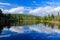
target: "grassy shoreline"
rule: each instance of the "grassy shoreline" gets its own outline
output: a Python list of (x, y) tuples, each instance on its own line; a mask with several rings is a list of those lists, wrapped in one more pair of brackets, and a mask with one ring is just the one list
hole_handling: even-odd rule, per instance
[(49, 21), (40, 20), (42, 21), (40, 22), (47, 22), (53, 24), (60, 25), (60, 21), (55, 20)]
[(49, 23), (56, 24), (56, 25), (60, 25), (60, 22), (58, 21), (49, 21)]

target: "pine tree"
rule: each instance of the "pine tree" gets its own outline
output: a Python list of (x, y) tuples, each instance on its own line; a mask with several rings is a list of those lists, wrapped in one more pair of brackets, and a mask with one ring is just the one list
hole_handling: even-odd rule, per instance
[(0, 14), (2, 14), (1, 8), (0, 10)]
[(0, 17), (4, 16), (3, 15), (1, 8), (0, 11)]

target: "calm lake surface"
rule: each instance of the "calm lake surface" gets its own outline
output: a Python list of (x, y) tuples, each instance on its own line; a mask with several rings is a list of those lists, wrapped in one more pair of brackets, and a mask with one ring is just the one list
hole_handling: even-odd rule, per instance
[[(8, 27), (4, 27), (1, 29), (0, 30), (0, 40), (60, 40), (60, 26), (52, 24), (40, 23), (36, 24), (27, 22), (29, 23), (26, 24), (25, 21), (23, 25), (23, 23), (20, 23), (22, 25), (15, 25), (19, 23), (14, 24), (13, 26)], [(24, 24), (25, 24), (25, 25), (24, 26)]]

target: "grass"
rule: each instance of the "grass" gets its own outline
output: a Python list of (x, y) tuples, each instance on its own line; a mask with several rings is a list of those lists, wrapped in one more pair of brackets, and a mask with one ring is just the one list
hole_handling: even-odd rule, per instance
[(41, 20), (41, 22), (47, 22), (53, 24), (60, 25), (60, 21), (54, 20), (50, 21), (46, 20), (48, 21), (44, 20)]
[(49, 21), (49, 23), (54, 23), (52, 24), (60, 25), (60, 22), (55, 20), (53, 21)]

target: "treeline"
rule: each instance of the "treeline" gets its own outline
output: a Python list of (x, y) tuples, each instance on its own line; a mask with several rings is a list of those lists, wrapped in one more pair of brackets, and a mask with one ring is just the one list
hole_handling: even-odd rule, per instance
[(5, 14), (6, 16), (10, 15), (12, 17), (9, 17), (13, 20), (20, 21), (22, 20), (23, 22), (23, 20), (28, 21), (40, 20), (40, 16), (36, 16), (24, 14)]
[(41, 21), (40, 20), (46, 21), (50, 21), (55, 20), (60, 21), (60, 16), (58, 12), (58, 15), (54, 16), (53, 14), (46, 16), (36, 16), (24, 14), (12, 14), (6, 13), (8, 14), (4, 14), (9, 17), (10, 17), (11, 20), (17, 20), (15, 21), (25, 20), (29, 20), (27, 21), (31, 20), (35, 21), (34, 20), (36, 21), (37, 20)]
[(60, 16), (58, 11), (58, 15), (54, 16), (53, 14), (46, 16), (36, 16), (25, 14), (18, 14), (8, 13), (4, 13), (4, 15), (0, 9), (0, 16), (3, 15), (7, 18), (14, 21), (26, 20), (31, 21), (35, 21), (33, 20), (37, 21), (36, 20), (42, 21), (40, 20), (46, 21), (50, 21), (55, 20), (60, 21)]
[(41, 17), (41, 20), (48, 21), (55, 21), (53, 20), (58, 21), (60, 21), (60, 15), (58, 11), (58, 15), (51, 14), (51, 15)]
[(4, 14), (0, 9), (0, 26), (10, 26), (11, 23), (15, 21), (10, 18), (12, 17), (9, 13), (8, 15)]

